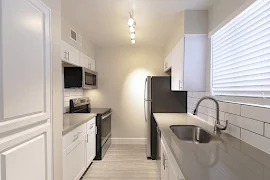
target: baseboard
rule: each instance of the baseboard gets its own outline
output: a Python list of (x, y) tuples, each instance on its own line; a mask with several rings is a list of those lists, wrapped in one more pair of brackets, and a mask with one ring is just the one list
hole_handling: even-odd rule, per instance
[(146, 144), (146, 138), (111, 138), (112, 142), (112, 144)]

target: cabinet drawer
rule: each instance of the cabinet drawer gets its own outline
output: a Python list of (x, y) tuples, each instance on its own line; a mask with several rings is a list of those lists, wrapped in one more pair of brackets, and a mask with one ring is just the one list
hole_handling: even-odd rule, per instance
[(93, 132), (95, 132), (96, 126), (96, 117), (93, 118), (87, 122), (87, 134), (89, 134)]
[(67, 134), (63, 137), (63, 150), (64, 150), (68, 147), (74, 142), (83, 136), (85, 136), (86, 132), (86, 124), (84, 124), (76, 128)]

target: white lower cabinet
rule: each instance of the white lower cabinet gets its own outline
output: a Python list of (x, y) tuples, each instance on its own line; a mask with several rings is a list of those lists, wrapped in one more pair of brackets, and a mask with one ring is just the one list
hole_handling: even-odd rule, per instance
[(63, 180), (79, 180), (87, 168), (91, 163), (95, 157), (96, 155), (96, 125), (95, 118), (93, 118), (86, 123), (76, 128), (65, 135), (64, 134), (63, 141), (63, 176)]
[(178, 167), (178, 165), (174, 157), (165, 141), (163, 136), (162, 135), (161, 142), (161, 180), (185, 180), (183, 175), (181, 171)]
[(79, 180), (83, 174), (86, 168), (85, 163), (85, 136), (83, 136), (72, 144), (72, 145), (63, 152), (63, 179), (66, 180)]
[(96, 155), (96, 125), (95, 118), (91, 119), (87, 124), (87, 132), (86, 149), (86, 156), (87, 160), (86, 162), (86, 166), (89, 166), (94, 159)]

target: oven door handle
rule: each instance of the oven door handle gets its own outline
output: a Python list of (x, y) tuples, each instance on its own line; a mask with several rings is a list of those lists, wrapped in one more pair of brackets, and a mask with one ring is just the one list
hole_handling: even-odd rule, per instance
[(104, 116), (102, 116), (102, 120), (110, 116), (111, 116), (112, 113), (110, 113)]

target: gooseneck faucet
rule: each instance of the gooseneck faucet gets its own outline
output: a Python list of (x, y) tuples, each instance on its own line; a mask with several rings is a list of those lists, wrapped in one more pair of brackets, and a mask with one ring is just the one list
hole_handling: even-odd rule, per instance
[(214, 101), (216, 105), (216, 119), (214, 127), (214, 133), (219, 134), (221, 133), (221, 130), (226, 130), (228, 125), (228, 120), (226, 120), (226, 124), (227, 125), (223, 126), (220, 124), (219, 115), (219, 104), (217, 100), (212, 97), (208, 96), (204, 96), (206, 97), (202, 97), (198, 102), (196, 105), (196, 107), (193, 112), (193, 115), (197, 115), (199, 106), (200, 104), (203, 100), (208, 100), (206, 99)]

